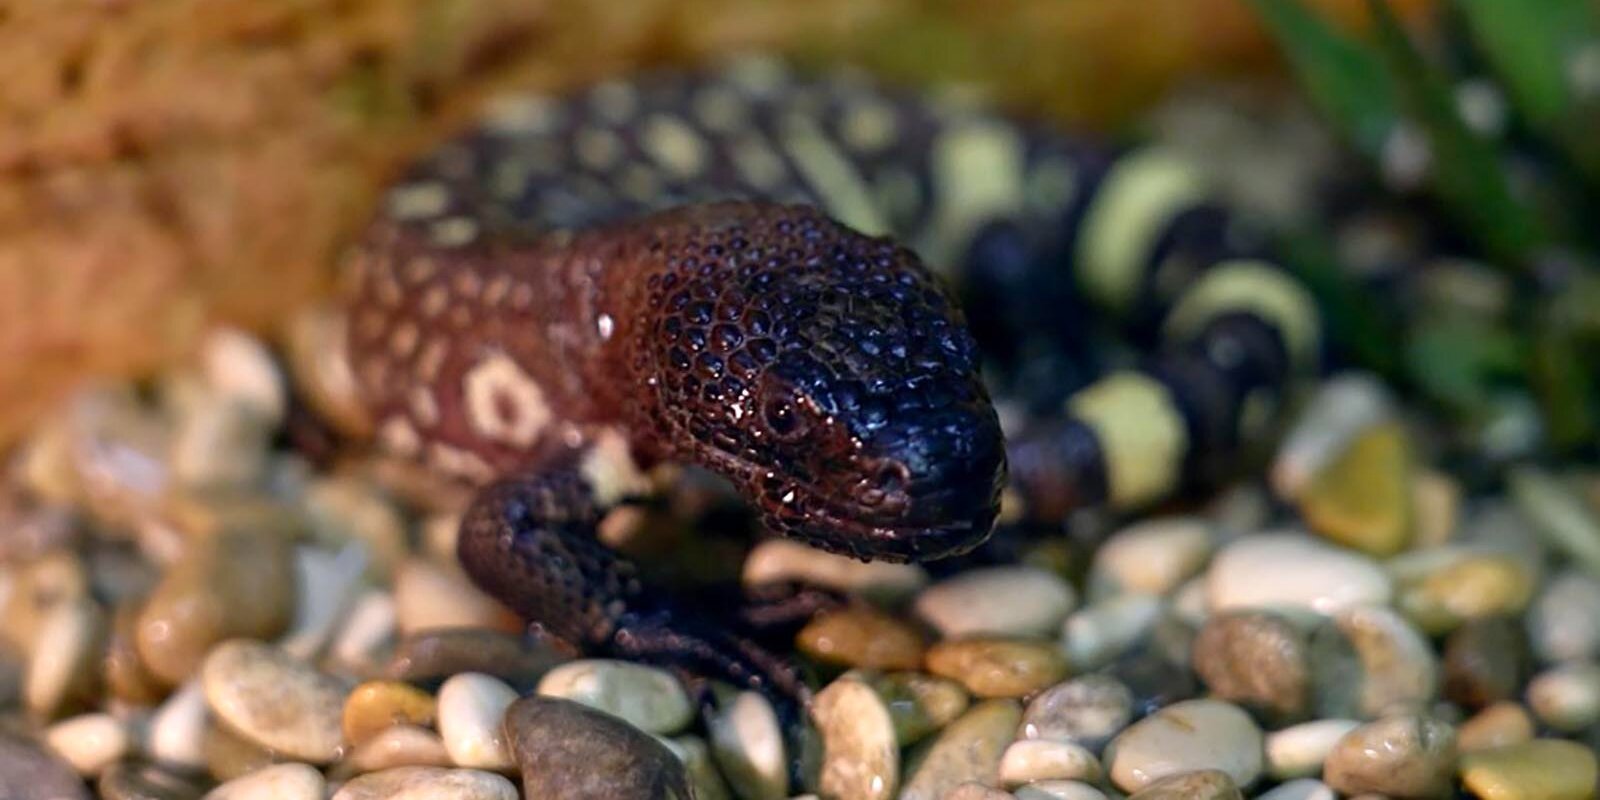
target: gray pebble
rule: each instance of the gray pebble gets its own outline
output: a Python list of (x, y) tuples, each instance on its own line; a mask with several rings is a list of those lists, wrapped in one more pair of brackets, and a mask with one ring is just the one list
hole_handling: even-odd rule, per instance
[(1337, 796), (1334, 791), (1321, 781), (1307, 778), (1290, 781), (1257, 796), (1256, 800), (1337, 800)]
[(1522, 626), (1509, 618), (1498, 617), (1468, 622), (1446, 638), (1442, 661), (1444, 698), (1470, 711), (1479, 709), (1499, 701), (1512, 699), (1516, 697), (1530, 669), (1528, 649)]
[(43, 748), (20, 736), (0, 731), (0, 796), (10, 800), (88, 800), (90, 794), (71, 767)]
[(465, 672), (477, 672), (497, 677), (522, 693), (533, 690), (545, 673), (560, 663), (570, 660), (570, 656), (540, 643), (517, 635), (486, 629), (440, 629), (417, 633), (401, 639), (385, 671), (388, 677), (432, 688), (454, 675)]
[(517, 791), (509, 780), (493, 773), (469, 769), (450, 769), (418, 766), (393, 768), (356, 777), (348, 782), (333, 796), (333, 800), (517, 800)]
[(1250, 709), (1268, 720), (1279, 724), (1301, 720), (1309, 712), (1312, 684), (1308, 641), (1299, 628), (1281, 616), (1266, 611), (1235, 611), (1214, 615), (1202, 626), (1194, 642), (1192, 661), (1194, 669), (1213, 695)]
[(995, 699), (978, 703), (935, 737), (918, 745), (908, 757), (907, 776), (898, 800), (937, 800), (962, 783), (975, 781), (988, 785), (997, 784), (1003, 751), (1011, 741), (1021, 716), (1021, 708), (1014, 700)]
[(153, 764), (131, 761), (123, 761), (109, 767), (101, 776), (97, 784), (98, 793), (102, 800), (199, 800), (207, 787), (196, 778), (180, 774)]
[(1593, 662), (1569, 662), (1546, 670), (1533, 678), (1527, 688), (1527, 701), (1535, 716), (1546, 725), (1563, 732), (1579, 732), (1600, 722), (1600, 664)]
[(529, 696), (515, 702), (506, 713), (506, 732), (521, 773), (525, 795), (530, 800), (607, 800), (611, 798), (638, 798), (642, 800), (687, 800), (691, 797), (684, 766), (666, 747), (649, 735), (615, 717), (575, 702), (552, 697)]
[(1575, 570), (1567, 570), (1557, 575), (1546, 584), (1529, 609), (1526, 618), (1531, 647), (1544, 663), (1600, 658), (1600, 580)]
[(1323, 717), (1368, 719), (1387, 714), (1421, 710), (1433, 700), (1438, 688), (1438, 664), (1432, 647), (1417, 629), (1397, 613), (1384, 607), (1361, 607), (1344, 610), (1312, 631), (1311, 651), (1315, 677), (1318, 712)]
[(1056, 685), (1040, 693), (1028, 703), (1019, 728), (1019, 736), (1026, 739), (1055, 739), (1074, 742), (1097, 752), (1132, 721), (1133, 713), (1133, 695), (1126, 685), (1110, 675), (1095, 674), (1078, 677)]

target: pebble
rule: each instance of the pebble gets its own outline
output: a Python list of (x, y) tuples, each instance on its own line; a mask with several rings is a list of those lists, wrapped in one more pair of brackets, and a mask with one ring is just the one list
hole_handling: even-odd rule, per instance
[(1549, 580), (1529, 609), (1526, 619), (1531, 647), (1541, 662), (1550, 663), (1571, 660), (1593, 660), (1600, 657), (1600, 579), (1570, 569), (1558, 573)]
[(389, 680), (376, 680), (357, 685), (346, 698), (341, 719), (341, 726), (345, 740), (348, 744), (360, 744), (388, 727), (397, 724), (409, 724), (427, 727), (432, 724), (438, 706), (434, 697), (410, 684)]
[(328, 305), (312, 305), (291, 317), (285, 332), (287, 365), (297, 388), (319, 417), (351, 438), (362, 439), (371, 433), (372, 422), (361, 400), (356, 380), (345, 353), (345, 316)]
[(661, 742), (616, 717), (575, 702), (553, 697), (527, 696), (514, 703), (506, 713), (505, 730), (521, 774), (525, 796), (531, 800), (607, 800), (611, 798), (639, 798), (643, 800), (691, 800), (684, 764)]
[(783, 734), (775, 711), (770, 702), (756, 691), (717, 693), (715, 707), (707, 720), (711, 755), (738, 796), (747, 800), (780, 800), (788, 796), (788, 765)]
[(1321, 781), (1307, 778), (1289, 781), (1257, 796), (1256, 800), (1337, 800), (1337, 795), (1334, 791)]
[(360, 776), (349, 781), (333, 795), (333, 800), (517, 800), (518, 794), (514, 785), (502, 776), (480, 770), (414, 766), (393, 768)]
[(999, 777), (1003, 785), (1013, 789), (1021, 785), (1042, 780), (1067, 779), (1092, 782), (1100, 780), (1102, 770), (1095, 754), (1082, 746), (1066, 741), (1042, 739), (1022, 739), (1011, 743), (1004, 751), (999, 765)]
[(1511, 470), (1508, 477), (1508, 487), (1517, 508), (1531, 526), (1551, 548), (1564, 554), (1590, 575), (1600, 576), (1600, 521), (1579, 496), (1557, 478), (1537, 468), (1525, 466)]
[(45, 733), (44, 740), (54, 752), (66, 761), (81, 775), (92, 776), (100, 774), (105, 768), (119, 760), (128, 752), (131, 742), (129, 730), (122, 721), (106, 713), (90, 713), (64, 720), (52, 725)]
[(205, 763), (202, 741), (207, 719), (206, 699), (198, 679), (179, 688), (159, 707), (151, 718), (146, 748), (150, 756), (161, 763), (179, 767), (200, 767)]
[(229, 328), (216, 328), (206, 334), (198, 352), (201, 369), (210, 388), (218, 394), (238, 403), (267, 424), (280, 425), (287, 413), (288, 401), (287, 381), (268, 348), (258, 339), (240, 330)]
[(205, 763), (206, 772), (219, 781), (228, 781), (286, 761), (283, 757), (222, 725), (209, 719), (202, 734), (201, 748)]
[(1268, 774), (1276, 780), (1285, 780), (1310, 777), (1320, 774), (1328, 756), (1342, 738), (1362, 723), (1354, 720), (1325, 719), (1306, 722), (1268, 733), (1265, 740), (1265, 753)]
[(1227, 773), (1237, 785), (1248, 786), (1258, 778), (1263, 769), (1263, 735), (1254, 721), (1239, 707), (1227, 702), (1212, 700), (1190, 700), (1173, 704), (1136, 723), (1117, 736), (1108, 747), (1105, 758), (1112, 783), (1126, 791), (1136, 791), (1161, 778), (1201, 769), (1214, 769)]
[(1310, 636), (1311, 657), (1316, 666), (1316, 702), (1323, 717), (1369, 719), (1387, 714), (1421, 709), (1433, 700), (1438, 688), (1438, 661), (1428, 641), (1399, 614), (1387, 608), (1363, 607), (1345, 610), (1317, 627)]
[(1321, 382), (1282, 440), (1271, 467), (1270, 480), (1275, 491), (1283, 498), (1294, 500), (1309, 481), (1344, 450), (1359, 432), (1395, 417), (1394, 401), (1383, 383), (1374, 376), (1363, 373), (1346, 373)]
[(1266, 534), (1243, 537), (1223, 548), (1213, 560), (1207, 575), (1209, 605), (1213, 612), (1237, 608), (1274, 608), (1307, 609), (1327, 616), (1355, 606), (1388, 604), (1392, 594), (1391, 580), (1378, 564), (1364, 555), (1335, 548), (1297, 534)]
[(379, 671), (378, 655), (386, 647), (392, 647), (398, 630), (392, 594), (382, 589), (368, 589), (352, 602), (351, 610), (343, 622), (330, 647), (329, 654), (334, 664), (356, 674), (370, 674)]
[(947, 639), (979, 636), (1040, 637), (1054, 633), (1076, 604), (1076, 596), (1071, 586), (1055, 573), (1037, 567), (1021, 566), (1001, 566), (973, 569), (943, 580), (920, 593), (913, 606), (915, 614)]
[(902, 746), (915, 742), (944, 727), (966, 711), (970, 703), (969, 695), (963, 687), (954, 681), (917, 672), (856, 673), (857, 677), (870, 685), (886, 707), (891, 718), (897, 739)]
[(910, 598), (925, 587), (929, 580), (926, 571), (914, 564), (897, 564), (879, 561), (866, 562), (846, 556), (825, 552), (788, 539), (774, 538), (762, 541), (751, 550), (743, 565), (742, 582), (749, 587), (788, 583), (812, 585), (857, 595), (880, 604), (893, 605)]
[(167, 688), (163, 682), (150, 672), (139, 656), (137, 648), (137, 633), (139, 608), (133, 605), (123, 605), (117, 609), (113, 617), (104, 655), (103, 672), (108, 691), (116, 699), (131, 706), (144, 707), (155, 705), (164, 697)]
[(136, 640), (139, 657), (153, 675), (171, 687), (194, 675), (213, 645), (230, 638), (272, 639), (282, 633), (292, 621), (296, 591), (293, 552), (288, 539), (276, 530), (221, 530), (210, 536), (193, 540), (185, 553), (166, 573), (139, 615)]
[(555, 666), (570, 660), (570, 656), (529, 638), (504, 632), (481, 629), (439, 629), (426, 631), (407, 636), (400, 641), (385, 671), (387, 677), (419, 685), (433, 685), (461, 672), (479, 672), (497, 677), (522, 692), (531, 691), (543, 676)]
[(1012, 740), (1021, 717), (1021, 707), (1013, 700), (988, 700), (977, 704), (936, 736), (919, 744), (909, 756), (904, 789), (898, 796), (899, 800), (939, 800), (947, 792), (964, 782), (975, 781), (992, 786), (998, 782), (1000, 762), (1005, 749)]
[(269, 466), (269, 448), (273, 429), (248, 407), (227, 397), (202, 390), (177, 414), (168, 459), (173, 478), (184, 487), (203, 490), (233, 490), (248, 489), (263, 483)]
[(1228, 773), (1219, 770), (1207, 769), (1171, 775), (1155, 780), (1130, 796), (1129, 800), (1243, 800), (1243, 796), (1236, 783)]
[[(684, 766), (693, 800), (732, 800), (728, 786), (719, 772), (704, 740), (692, 735), (659, 739)], [(776, 796), (776, 800), (783, 800), (785, 793)]]
[(1211, 527), (1205, 520), (1191, 517), (1166, 517), (1137, 522), (1114, 533), (1095, 553), (1088, 577), (1089, 593), (1093, 599), (1124, 593), (1141, 593), (1164, 596), (1195, 575), (1203, 568), (1213, 549)]
[(0, 730), (0, 796), (10, 800), (87, 800), (91, 796), (71, 767), (51, 753), (20, 736)]
[(1540, 739), (1519, 744), (1464, 754), (1461, 761), (1460, 774), (1465, 788), (1475, 796), (1489, 800), (1582, 800), (1593, 797), (1598, 779), (1596, 757), (1592, 749), (1574, 742), (1555, 739)]
[(1534, 737), (1534, 724), (1532, 718), (1523, 706), (1514, 702), (1500, 702), (1483, 709), (1460, 725), (1458, 729), (1458, 747), (1463, 753), (1522, 743)]
[(321, 800), (324, 795), (325, 782), (321, 773), (308, 765), (296, 763), (289, 763), (270, 766), (226, 782), (207, 793), (204, 800)]
[(853, 606), (817, 615), (795, 636), (795, 645), (805, 654), (823, 663), (852, 668), (909, 670), (921, 666), (926, 646), (922, 636), (917, 630), (898, 618), (866, 606)]
[(862, 800), (883, 800), (896, 796), (900, 777), (900, 750), (895, 728), (889, 709), (880, 695), (854, 672), (833, 681), (814, 697), (810, 711), (821, 738), (823, 752), (817, 785), (824, 796)]
[(1133, 695), (1127, 686), (1111, 675), (1093, 674), (1078, 677), (1051, 687), (1033, 698), (1027, 705), (1019, 729), (1019, 735), (1026, 739), (1045, 739), (1071, 741), (1097, 752), (1118, 733), (1128, 726), (1133, 716)]
[(1427, 798), (1447, 796), (1452, 785), (1457, 759), (1456, 734), (1450, 725), (1430, 718), (1413, 715), (1400, 715), (1386, 717), (1360, 726), (1344, 736), (1330, 753), (1324, 768), (1323, 779), (1330, 787), (1345, 794), (1376, 793), (1396, 798)]
[(1415, 534), (1413, 544), (1414, 548), (1433, 548), (1443, 546), (1455, 535), (1460, 513), (1463, 491), (1461, 485), (1452, 477), (1436, 470), (1422, 469), (1416, 474), (1413, 486), (1413, 497)]
[(456, 628), (487, 628), (513, 632), (521, 631), (521, 624), (509, 610), (474, 586), (460, 570), (418, 558), (408, 558), (397, 569), (394, 581), (394, 597), (398, 627), (403, 636), (428, 630)]
[(1530, 659), (1522, 625), (1509, 618), (1488, 618), (1471, 622), (1458, 629), (1446, 639), (1442, 659), (1443, 685), (1442, 697), (1468, 710), (1476, 710), (1496, 702), (1516, 698), (1530, 670)]
[(1312, 683), (1309, 643), (1300, 629), (1282, 616), (1267, 611), (1233, 611), (1211, 616), (1200, 629), (1192, 648), (1192, 663), (1195, 671), (1215, 697), (1238, 704), (1276, 722), (1292, 722), (1306, 717), (1310, 707)]
[(585, 659), (561, 665), (546, 673), (538, 687), (539, 694), (577, 701), (614, 715), (648, 732), (666, 735), (682, 731), (693, 719), (693, 709), (681, 684), (672, 674), (660, 669), (624, 661), (603, 659)]
[(1529, 605), (1535, 586), (1535, 578), (1519, 559), (1507, 555), (1487, 554), (1469, 554), (1445, 562), (1399, 590), (1396, 606), (1428, 634), (1438, 635), (1447, 633), (1467, 622), (1499, 616), (1517, 616)]
[[(1020, 787), (1010, 796), (1002, 792), (996, 792), (996, 796), (1002, 800), (1013, 797), (1017, 800), (1106, 800), (1106, 795), (1092, 785), (1078, 781), (1060, 780), (1048, 780), (1035, 783)], [(947, 795), (946, 800), (952, 796)]]
[(1600, 664), (1586, 661), (1565, 663), (1548, 669), (1535, 676), (1529, 683), (1526, 690), (1527, 702), (1536, 718), (1553, 729), (1564, 732), (1578, 732), (1600, 722)]
[(311, 546), (300, 546), (295, 549), (295, 569), (297, 577), (298, 596), (293, 619), (279, 645), (288, 652), (304, 659), (315, 659), (323, 652), (361, 589), (361, 577), (367, 561), (366, 551), (358, 545), (350, 544), (337, 551)]
[(291, 759), (314, 764), (328, 764), (339, 755), (343, 742), (340, 717), (346, 693), (345, 686), (273, 646), (247, 640), (234, 640), (215, 647), (201, 668), (201, 680), (208, 709), (233, 730), (248, 740)]
[(91, 708), (98, 694), (108, 626), (104, 613), (96, 602), (87, 597), (80, 597), (54, 604), (43, 616), (33, 641), (23, 676), (22, 693), (28, 711), (39, 719), (48, 720)]
[(1015, 795), (990, 787), (978, 782), (965, 782), (952, 789), (943, 796), (940, 800), (1013, 800)]
[(461, 673), (447, 680), (440, 688), (437, 701), (438, 729), (451, 760), (458, 766), (496, 770), (509, 770), (515, 765), (505, 737), (502, 724), (507, 708), (518, 699), (517, 692), (500, 680), (480, 673)]
[(105, 769), (96, 785), (101, 800), (200, 800), (205, 790), (197, 777), (178, 773), (153, 764), (131, 761), (121, 761)]
[(1412, 539), (1413, 458), (1405, 429), (1396, 422), (1369, 426), (1353, 438), (1338, 455), (1315, 472), (1298, 493), (1300, 511), (1311, 530), (1334, 542), (1379, 557), (1394, 555), (1404, 549)]
[(1063, 648), (1073, 669), (1085, 671), (1097, 669), (1115, 660), (1148, 636), (1163, 612), (1163, 601), (1157, 596), (1142, 594), (1124, 594), (1098, 601), (1070, 615), (1062, 628)]
[(1006, 639), (980, 638), (939, 642), (929, 649), (926, 660), (927, 670), (936, 675), (957, 681), (974, 695), (983, 698), (1022, 697), (1061, 681), (1067, 676), (1068, 666), (1065, 657), (1054, 645), (1033, 641)]
[[(306, 488), (304, 502), (314, 536), (324, 546), (336, 550), (359, 543), (369, 555), (365, 573), (371, 581), (385, 583), (397, 577), (397, 571), (405, 561), (409, 549), (407, 525), (389, 494), (368, 480), (347, 475), (316, 479)], [(432, 564), (425, 559), (416, 559), (419, 563)]]
[(340, 777), (406, 766), (448, 767), (454, 764), (438, 733), (417, 726), (401, 724), (388, 727), (351, 749), (345, 758), (330, 770), (330, 778), (336, 779)]
[(1173, 703), (1195, 697), (1200, 688), (1188, 664), (1174, 659), (1170, 654), (1154, 647), (1141, 647), (1127, 654), (1106, 671), (1121, 680), (1132, 692), (1134, 713), (1136, 717), (1150, 714)]

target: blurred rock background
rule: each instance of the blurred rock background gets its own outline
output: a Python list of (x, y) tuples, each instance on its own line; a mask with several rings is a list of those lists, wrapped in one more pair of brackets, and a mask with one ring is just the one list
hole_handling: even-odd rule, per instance
[[(692, 62), (730, 51), (770, 49), (809, 63), (849, 62), (907, 82), (958, 81), (972, 84), (1007, 106), (1079, 127), (1114, 130), (1175, 84), (1219, 76), (1274, 80), (1280, 71), (1267, 41), (1239, 0), (422, 0), (0, 0), (0, 445), (85, 375), (138, 373), (180, 354), (207, 322), (223, 319), (268, 332), (287, 310), (326, 289), (338, 248), (360, 225), (376, 192), (399, 165), (466, 121), (486, 95), (509, 86), (560, 87), (655, 64)], [(1361, 24), (1362, 0), (1321, 0), (1345, 24)], [(1413, 16), (1426, 10), (1424, 0), (1401, 4)]]

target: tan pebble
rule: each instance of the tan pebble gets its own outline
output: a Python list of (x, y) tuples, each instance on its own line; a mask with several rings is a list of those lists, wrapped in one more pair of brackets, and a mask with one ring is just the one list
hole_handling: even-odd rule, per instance
[(1013, 794), (1016, 800), (1106, 800), (1106, 794), (1092, 785), (1078, 781), (1062, 780), (1047, 780), (1033, 783), (1017, 788)]
[(150, 756), (160, 762), (180, 767), (201, 767), (205, 762), (202, 745), (207, 719), (207, 711), (205, 697), (199, 681), (195, 680), (179, 688), (159, 707), (151, 718), (146, 747)]
[(170, 568), (140, 613), (136, 641), (140, 659), (158, 679), (173, 686), (195, 673), (214, 644), (235, 637), (269, 639), (283, 633), (292, 618), (296, 587), (292, 550), (288, 540), (278, 530), (228, 530), (193, 542), (188, 552)]
[(385, 728), (352, 749), (347, 756), (330, 770), (329, 779), (338, 780), (354, 775), (405, 766), (447, 767), (454, 765), (441, 737), (433, 731), (410, 725), (401, 724)]
[(34, 640), (23, 678), (23, 695), (28, 711), (37, 718), (46, 720), (90, 708), (98, 695), (107, 629), (104, 613), (92, 599), (80, 598), (55, 605), (44, 616)]
[(559, 651), (550, 643), (519, 635), (488, 629), (431, 629), (399, 640), (384, 671), (387, 677), (419, 684), (440, 682), (462, 672), (479, 672), (492, 675), (525, 692), (531, 690), (551, 668), (572, 658), (570, 651)]
[(1518, 744), (1465, 754), (1460, 765), (1461, 780), (1467, 790), (1483, 800), (1582, 800), (1593, 797), (1598, 779), (1596, 755), (1593, 749), (1571, 741), (1552, 739), (1539, 739)]
[(316, 305), (294, 315), (288, 324), (285, 337), (288, 367), (312, 407), (342, 433), (358, 440), (368, 437), (374, 425), (361, 399), (345, 348), (345, 317), (343, 313), (325, 305)]
[(431, 725), (436, 711), (436, 700), (426, 692), (403, 682), (386, 680), (374, 680), (358, 685), (346, 698), (341, 721), (345, 741), (350, 744), (359, 744), (391, 725), (410, 724), (426, 727)]
[(81, 775), (94, 777), (111, 764), (119, 760), (128, 752), (131, 738), (127, 726), (120, 720), (106, 713), (91, 713), (63, 720), (51, 726), (45, 733), (45, 742)]
[(1530, 602), (1535, 584), (1534, 578), (1520, 560), (1509, 556), (1483, 554), (1466, 556), (1433, 572), (1414, 584), (1401, 588), (1397, 601), (1399, 609), (1426, 632), (1436, 635), (1451, 631), (1465, 622), (1497, 616), (1512, 616), (1520, 614)]
[(1526, 694), (1528, 705), (1539, 720), (1554, 729), (1565, 732), (1578, 732), (1600, 722), (1600, 662), (1569, 662), (1546, 670), (1535, 676), (1528, 684)]
[(510, 611), (475, 587), (461, 571), (412, 557), (400, 566), (395, 579), (394, 597), (399, 628), (403, 636), (428, 630), (450, 628), (489, 628), (506, 631), (518, 631), (522, 625)]
[(1534, 724), (1531, 716), (1520, 703), (1504, 701), (1486, 707), (1460, 725), (1458, 732), (1458, 746), (1463, 753), (1490, 749), (1524, 742), (1534, 738)]
[(84, 561), (68, 551), (57, 551), (46, 555), (31, 564), (12, 570), (0, 571), (0, 640), (6, 640), (25, 650), (31, 650), (33, 641), (47, 614), (61, 604), (82, 599), (89, 595), (90, 582)]
[(854, 558), (825, 552), (791, 540), (775, 538), (763, 541), (754, 548), (744, 562), (742, 580), (747, 587), (793, 582), (820, 586), (858, 595), (875, 602), (892, 603), (908, 598), (928, 583), (927, 573), (918, 565), (881, 562), (864, 562)]
[(796, 635), (796, 646), (809, 656), (825, 663), (848, 667), (874, 669), (915, 669), (921, 665), (925, 648), (922, 636), (914, 629), (892, 616), (866, 607), (857, 606), (817, 616)]
[(1263, 736), (1255, 723), (1239, 706), (1215, 700), (1189, 700), (1172, 704), (1127, 728), (1112, 741), (1106, 752), (1105, 759), (1112, 782), (1125, 791), (1137, 791), (1160, 779), (1201, 769), (1215, 769), (1228, 773), (1236, 784), (1249, 786), (1263, 771)]
[(216, 780), (228, 781), (289, 760), (218, 723), (214, 720), (209, 720), (202, 735), (201, 746), (207, 772)]
[(438, 728), (453, 762), (458, 766), (498, 770), (509, 770), (514, 764), (503, 730), (505, 711), (519, 697), (515, 691), (498, 679), (478, 673), (462, 673), (449, 679), (440, 687), (437, 706)]
[(1265, 611), (1233, 611), (1214, 615), (1205, 622), (1194, 641), (1191, 659), (1194, 670), (1214, 696), (1254, 710), (1269, 721), (1290, 722), (1305, 718), (1310, 706), (1312, 683), (1309, 647), (1305, 634), (1285, 617)]
[(1171, 775), (1148, 784), (1142, 789), (1130, 796), (1129, 800), (1243, 800), (1243, 794), (1228, 773), (1216, 770), (1202, 770), (1183, 774)]
[(1081, 746), (1068, 742), (1040, 739), (1023, 739), (1011, 743), (1003, 753), (999, 769), (999, 777), (1003, 785), (1013, 789), (1024, 784), (1044, 780), (1067, 779), (1095, 782), (1101, 777), (1101, 767), (1094, 753)]
[(386, 582), (395, 577), (409, 550), (406, 523), (389, 495), (369, 481), (353, 477), (342, 476), (318, 479), (306, 490), (305, 503), (315, 537), (335, 551), (352, 542), (361, 542), (368, 554), (367, 577), (373, 581)]
[(1438, 547), (1448, 543), (1455, 534), (1462, 500), (1462, 490), (1460, 484), (1448, 474), (1430, 469), (1422, 469), (1417, 473), (1413, 488), (1413, 503), (1415, 511), (1415, 547), (1422, 548)]
[(267, 347), (258, 339), (237, 329), (217, 328), (207, 333), (201, 344), (200, 361), (207, 382), (211, 390), (240, 404), (262, 420), (272, 425), (280, 424), (287, 412), (288, 392), (286, 379)]
[(173, 433), (169, 462), (173, 476), (184, 488), (205, 490), (236, 489), (247, 490), (262, 484), (268, 472), (270, 442), (273, 431), (269, 425), (247, 407), (220, 395), (209, 394), (180, 414)]
[(1095, 554), (1089, 577), (1091, 596), (1096, 598), (1127, 592), (1166, 595), (1199, 572), (1213, 550), (1211, 526), (1204, 520), (1191, 517), (1166, 517), (1137, 522), (1114, 533)]
[(1066, 677), (1068, 670), (1066, 659), (1055, 646), (1041, 642), (984, 638), (940, 642), (928, 650), (926, 661), (928, 672), (957, 681), (978, 697), (1021, 697), (1055, 684)]
[(217, 646), (206, 659), (200, 674), (207, 706), (217, 718), (243, 737), (289, 758), (315, 764), (327, 764), (339, 756), (343, 742), (339, 716), (347, 690), (336, 680), (269, 645), (248, 640), (233, 640)]
[(811, 714), (822, 739), (823, 753), (818, 787), (825, 796), (881, 800), (895, 797), (900, 778), (900, 750), (890, 713), (880, 696), (866, 683), (849, 674), (832, 682), (816, 695), (812, 703)]
[(584, 659), (554, 667), (539, 682), (538, 693), (573, 700), (614, 715), (648, 732), (666, 735), (679, 732), (692, 721), (693, 711), (682, 685), (672, 674), (657, 668), (617, 660), (601, 659)]
[(919, 594), (913, 607), (916, 614), (946, 638), (981, 636), (1043, 636), (1053, 633), (1076, 604), (1076, 595), (1069, 583), (1051, 571), (1027, 566), (1004, 566), (968, 570), (929, 587)]
[(773, 706), (759, 692), (719, 692), (716, 696), (716, 708), (707, 720), (711, 755), (740, 798), (785, 798), (788, 794), (788, 763), (782, 730)]
[(270, 766), (230, 780), (207, 793), (204, 800), (320, 800), (324, 795), (325, 782), (320, 772), (306, 764), (288, 763)]
[(1392, 555), (1406, 548), (1413, 535), (1413, 468), (1410, 447), (1404, 430), (1399, 424), (1385, 423), (1368, 428), (1349, 443), (1343, 452), (1317, 472), (1299, 494), (1300, 509), (1311, 529), (1332, 541), (1378, 556)]
[(1346, 608), (1388, 604), (1393, 593), (1392, 581), (1379, 564), (1363, 554), (1330, 546), (1299, 534), (1267, 533), (1241, 537), (1220, 549), (1207, 572), (1207, 594), (1211, 612), (1235, 608), (1304, 609), (1328, 616)]
[(334, 794), (333, 800), (517, 800), (518, 794), (514, 785), (504, 777), (489, 772), (467, 769), (447, 769), (432, 767), (398, 767), (360, 776), (349, 781)]
[(1386, 717), (1358, 727), (1342, 738), (1329, 755), (1324, 768), (1323, 779), (1329, 786), (1345, 794), (1369, 792), (1404, 798), (1428, 798), (1448, 795), (1455, 772), (1457, 755), (1455, 731), (1450, 725), (1427, 717), (1401, 715)]
[(869, 684), (885, 704), (892, 719), (897, 738), (901, 745), (911, 744), (944, 727), (965, 712), (970, 702), (968, 693), (960, 684), (954, 681), (917, 672), (894, 672), (885, 674), (858, 673), (858, 677)]
[(998, 785), (1000, 761), (1006, 747), (1013, 740), (1021, 715), (1021, 708), (1015, 701), (999, 699), (980, 702), (938, 734), (918, 745), (908, 757), (904, 787), (899, 800), (937, 800), (950, 790), (964, 782), (975, 781), (987, 785)]
[(140, 609), (135, 605), (125, 605), (116, 609), (108, 640), (104, 662), (104, 675), (108, 690), (117, 700), (136, 707), (153, 705), (162, 699), (167, 687), (145, 666), (137, 651), (137, 631)]

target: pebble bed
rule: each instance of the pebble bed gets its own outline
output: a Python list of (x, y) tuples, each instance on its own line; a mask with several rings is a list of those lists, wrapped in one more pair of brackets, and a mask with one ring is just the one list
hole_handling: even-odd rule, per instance
[[(1209, 504), (1145, 517), (1099, 536), (1037, 536), (1014, 563), (932, 573), (916, 565), (863, 564), (776, 539), (742, 552), (711, 540), (685, 549), (675, 538), (727, 498), (691, 476), (659, 474), (676, 527), (609, 519), (604, 533), (632, 552), (681, 551), (678, 580), (727, 571), (751, 586), (800, 580), (850, 596), (851, 604), (813, 619), (795, 638), (795, 654), (820, 680), (806, 753), (791, 754), (772, 707), (759, 695), (714, 685), (702, 698), (662, 669), (577, 655), (521, 635), (521, 623), (465, 580), (452, 558), (459, 494), (333, 445), (364, 433), (336, 359), (338, 324), (319, 311), (297, 320), (283, 357), (238, 331), (212, 332), (194, 361), (143, 386), (105, 385), (82, 391), (12, 457), (0, 497), (0, 797), (21, 800), (100, 796), (114, 800), (619, 797), (767, 800), (804, 796), (850, 800), (1100, 800), (1104, 798), (1477, 798), (1545, 800), (1594, 796), (1600, 709), (1600, 476), (1526, 466), (1510, 472), (1505, 496), (1470, 496), (1429, 458), (1399, 406), (1370, 378), (1338, 376), (1312, 392), (1262, 479), (1229, 488)], [(800, 756), (806, 785), (790, 785), (790, 761)]]

